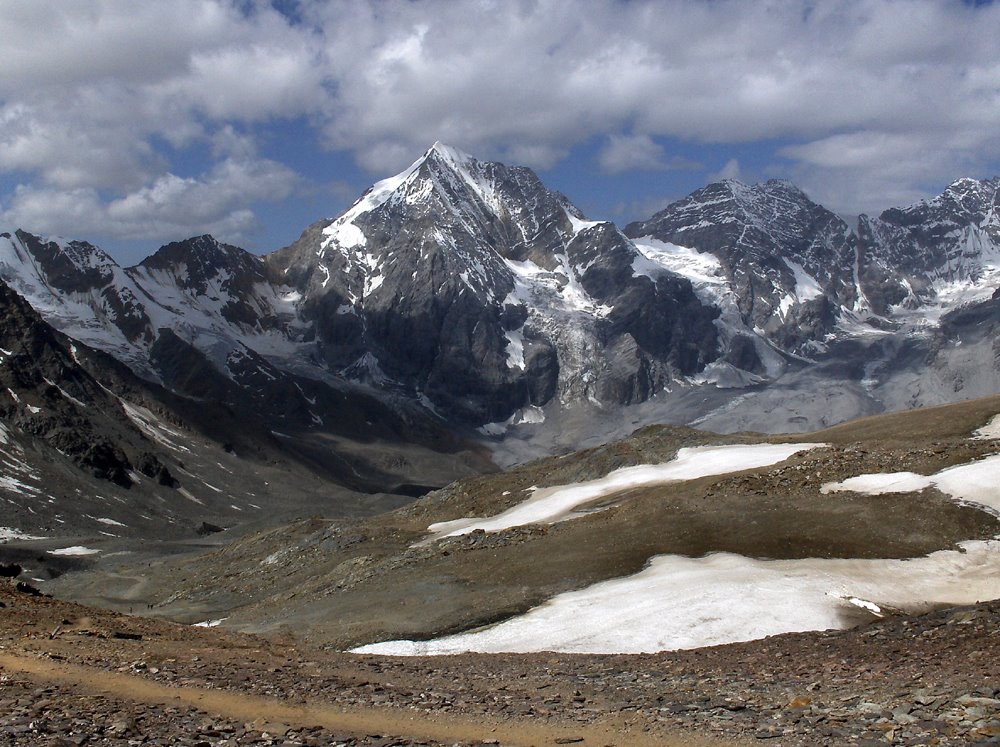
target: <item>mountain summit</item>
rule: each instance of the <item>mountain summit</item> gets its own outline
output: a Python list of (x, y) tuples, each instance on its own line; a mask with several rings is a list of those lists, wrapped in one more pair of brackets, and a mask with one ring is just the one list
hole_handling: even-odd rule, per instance
[(334, 368), (411, 389), (448, 414), (476, 424), (535, 417), (533, 410), (555, 398), (621, 402), (643, 401), (673, 377), (696, 373), (714, 352), (713, 310), (700, 304), (687, 281), (674, 277), (654, 281), (631, 271), (636, 252), (631, 242), (612, 224), (588, 221), (563, 195), (547, 189), (530, 169), (483, 162), (438, 142), (402, 173), (377, 183), (335, 222), (310, 228), (296, 244), (267, 258), (276, 271), (303, 294), (302, 314), (315, 324), (325, 360)]

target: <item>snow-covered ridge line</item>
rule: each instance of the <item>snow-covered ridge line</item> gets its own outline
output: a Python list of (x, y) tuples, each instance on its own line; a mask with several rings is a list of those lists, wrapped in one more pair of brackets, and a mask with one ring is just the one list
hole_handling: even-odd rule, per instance
[[(1000, 271), (1000, 246), (995, 207), (997, 182), (959, 181), (940, 199), (868, 220), (856, 231), (789, 183), (773, 181), (752, 187), (732, 181), (710, 185), (622, 232), (611, 222), (589, 221), (562, 195), (547, 188), (530, 169), (480, 160), (437, 142), (404, 171), (374, 184), (342, 215), (309, 227), (298, 242), (263, 259), (205, 237), (171, 245), (139, 265), (124, 269), (86, 242), (46, 242), (19, 232), (0, 240), (0, 272), (55, 328), (117, 357), (143, 377), (171, 387), (171, 371), (152, 350), (166, 328), (207, 358), (217, 370), (257, 398), (250, 372), (261, 367), (252, 358), (232, 358), (244, 345), (276, 368), (338, 385), (345, 380), (385, 390), (390, 382), (417, 402), (416, 392), (428, 392), (445, 418), (495, 431), (526, 406), (553, 408), (588, 403), (600, 408), (639, 404), (688, 387), (744, 388), (773, 383), (800, 364), (823, 364), (831, 351), (888, 345), (893, 337), (931, 338), (944, 314), (967, 303), (987, 301)], [(433, 380), (442, 372), (465, 379), (464, 391), (482, 393), (459, 398)], [(890, 401), (889, 389), (871, 375), (859, 383), (866, 398)], [(382, 381), (354, 362), (378, 359)], [(394, 336), (397, 329), (416, 330), (404, 346)], [(474, 318), (481, 323), (466, 332), (463, 322)]]

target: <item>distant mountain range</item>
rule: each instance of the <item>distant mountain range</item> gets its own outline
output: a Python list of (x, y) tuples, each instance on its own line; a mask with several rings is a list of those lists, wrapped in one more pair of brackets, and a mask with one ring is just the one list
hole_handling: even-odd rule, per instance
[[(999, 180), (959, 179), (934, 199), (848, 223), (785, 181), (750, 186), (730, 180), (708, 185), (651, 217), (624, 227), (589, 220), (562, 195), (546, 188), (530, 169), (483, 162), (438, 142), (402, 173), (374, 184), (343, 216), (315, 223), (292, 245), (261, 258), (206, 235), (167, 245), (134, 267), (123, 268), (97, 246), (11, 230), (0, 232), (0, 273), (9, 307), (59, 331), (58, 366), (74, 366), (66, 351), (87, 346), (127, 366), (117, 373), (194, 412), (204, 402), (277, 441), (312, 475), (331, 470), (342, 485), (361, 491), (393, 490), (407, 483), (418, 468), (385, 469), (358, 457), (352, 443), (415, 445), (448, 461), (483, 437), (503, 462), (604, 438), (649, 421), (692, 422), (720, 430), (802, 430), (865, 414), (1000, 392), (1000, 220), (997, 215)], [(167, 487), (181, 473), (144, 442), (131, 447), (136, 421), (114, 411), (113, 396), (92, 383), (84, 394), (41, 371), (64, 390), (67, 413), (85, 393), (108, 420), (94, 439), (72, 426), (88, 444), (65, 451), (73, 462), (122, 486), (137, 470)], [(0, 415), (5, 428), (39, 432), (14, 386)], [(451, 462), (435, 479), (439, 483), (469, 468)]]

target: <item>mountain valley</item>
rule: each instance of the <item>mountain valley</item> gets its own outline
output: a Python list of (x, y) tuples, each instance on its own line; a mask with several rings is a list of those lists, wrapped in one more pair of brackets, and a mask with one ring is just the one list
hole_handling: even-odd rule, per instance
[[(781, 744), (959, 743), (1000, 737), (1000, 693), (985, 685), (999, 659), (995, 622), (1000, 579), (1000, 251), (999, 180), (959, 179), (937, 198), (847, 223), (786, 181), (714, 183), (625, 228), (588, 218), (529, 169), (485, 162), (437, 142), (405, 171), (372, 185), (345, 214), (310, 225), (292, 245), (260, 257), (206, 235), (172, 243), (130, 268), (90, 243), (6, 230), (0, 233), (0, 559), (11, 580), (0, 592), (0, 678), (21, 696), (0, 695), (8, 713), (29, 707), (27, 691), (41, 682), (69, 701), (90, 686), (127, 701), (128, 679), (148, 681), (142, 715), (172, 744), (159, 685), (186, 688), (186, 724), (205, 719), (199, 701), (221, 714), (199, 744), (495, 744), (474, 726), (484, 716), (503, 744), (702, 744), (778, 738)], [(305, 714), (277, 708), (295, 692), (338, 708)], [(264, 696), (283, 730), (248, 717)], [(488, 697), (491, 672), (511, 688), (505, 700)], [(388, 708), (382, 721), (354, 717), (371, 702)], [(558, 698), (535, 697), (548, 677)], [(427, 715), (444, 703), (455, 721)], [(236, 693), (213, 701), (202, 689)]]

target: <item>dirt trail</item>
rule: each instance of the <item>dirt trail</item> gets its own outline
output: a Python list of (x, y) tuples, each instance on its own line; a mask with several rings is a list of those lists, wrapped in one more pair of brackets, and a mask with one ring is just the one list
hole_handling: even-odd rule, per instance
[(291, 726), (318, 726), (360, 734), (391, 734), (445, 742), (458, 741), (496, 740), (503, 745), (541, 746), (575, 742), (606, 747), (735, 747), (741, 742), (686, 736), (663, 737), (635, 731), (624, 721), (600, 724), (555, 726), (476, 718), (463, 718), (445, 714), (428, 715), (381, 708), (350, 710), (311, 700), (293, 704), (232, 691), (208, 689), (189, 686), (169, 686), (128, 674), (99, 670), (49, 659), (26, 657), (0, 651), (0, 670), (25, 676), (35, 681), (73, 686), (127, 700), (149, 704), (172, 705), (183, 704), (211, 714), (240, 721), (273, 723)]

